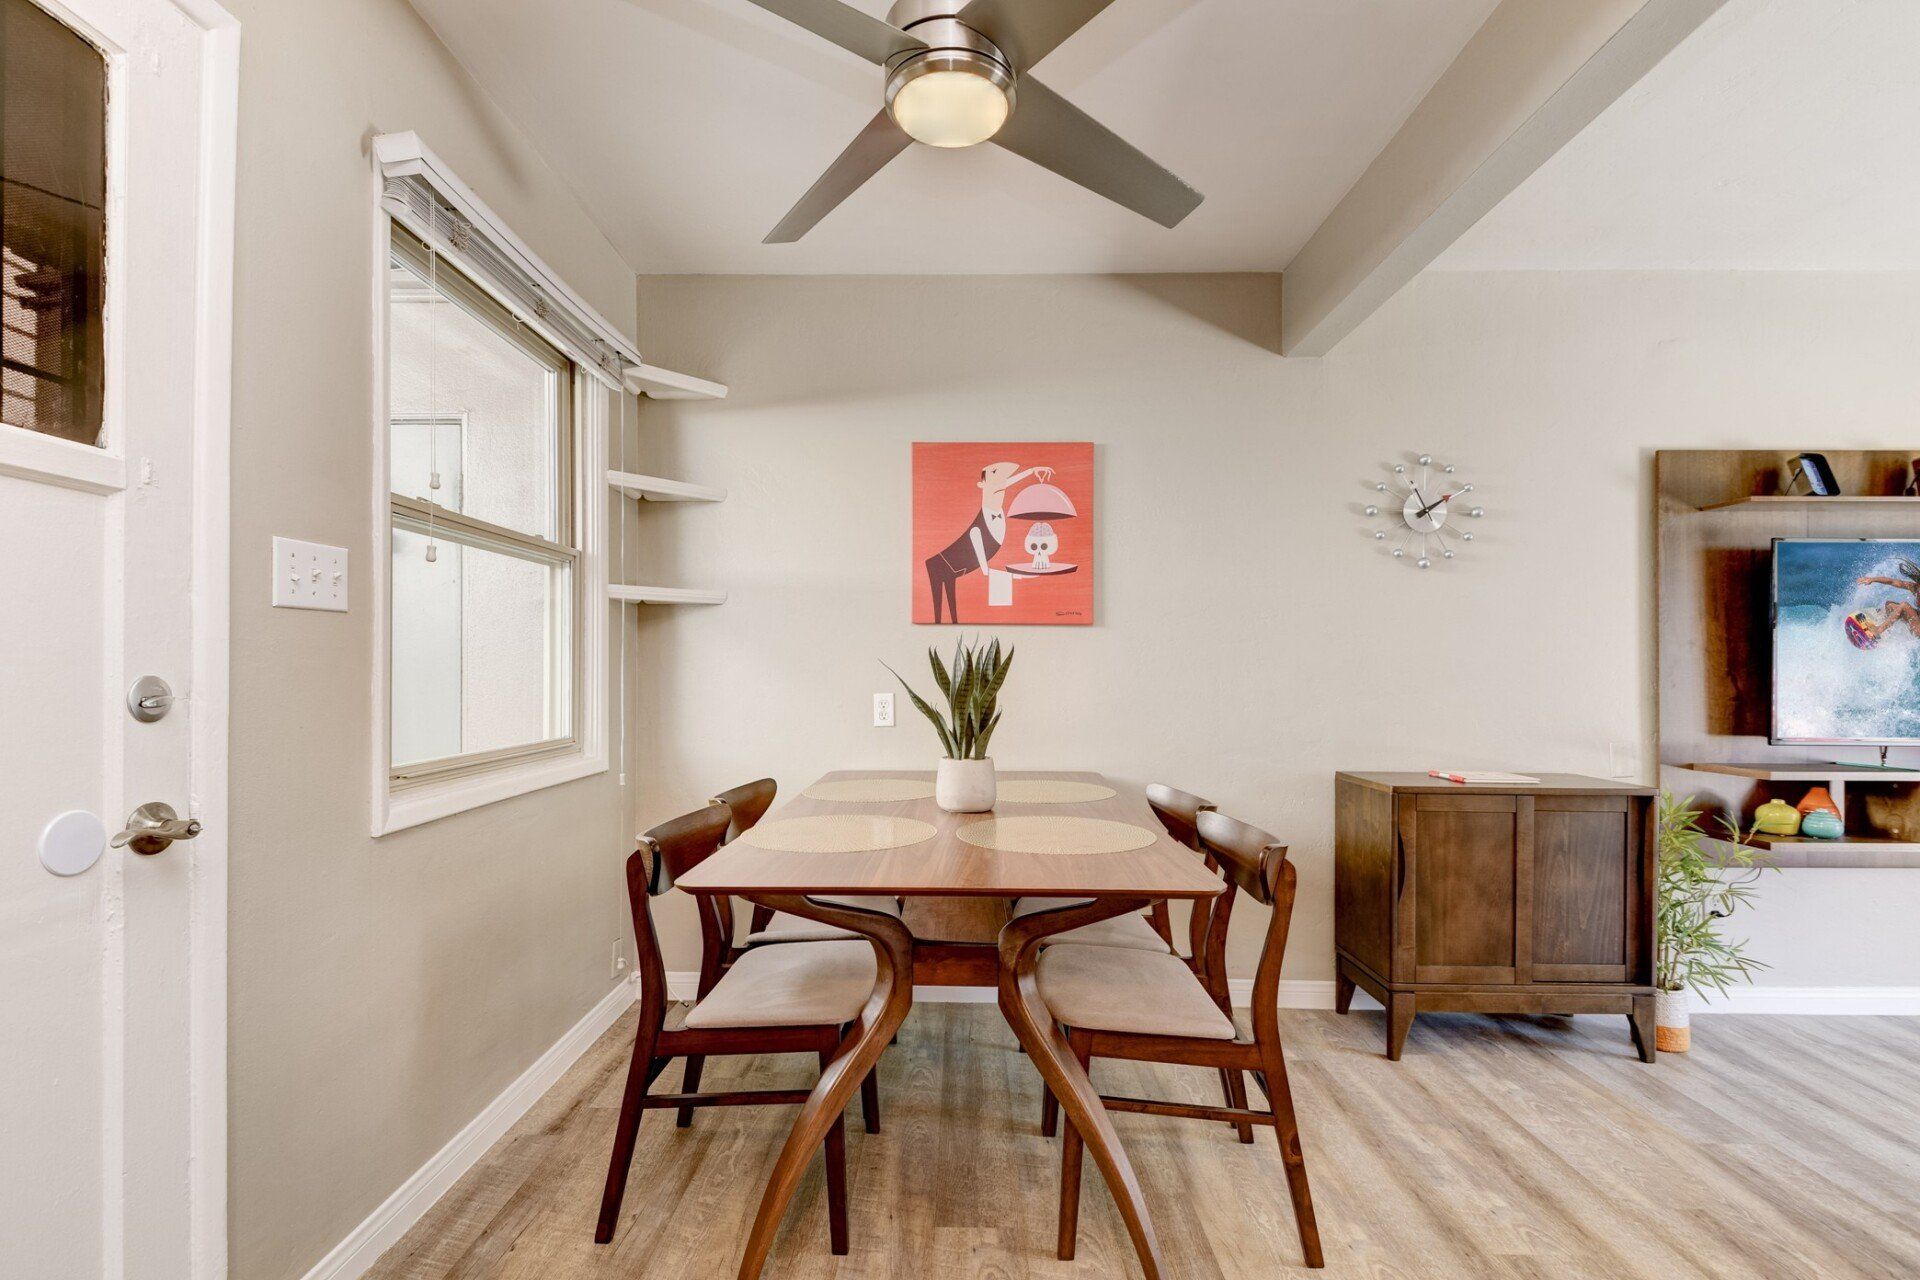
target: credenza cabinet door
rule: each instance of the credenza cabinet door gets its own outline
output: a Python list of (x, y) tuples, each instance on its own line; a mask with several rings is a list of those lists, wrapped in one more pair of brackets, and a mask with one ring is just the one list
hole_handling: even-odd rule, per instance
[(1511, 984), (1525, 980), (1527, 935), (1517, 928), (1533, 798), (1468, 793), (1456, 796), (1403, 796), (1398, 804), (1402, 883), (1394, 980), (1438, 984)]
[(1624, 797), (1590, 796), (1539, 797), (1534, 813), (1531, 930), (1531, 982), (1626, 982), (1636, 980), (1632, 962), (1639, 949), (1643, 805)]

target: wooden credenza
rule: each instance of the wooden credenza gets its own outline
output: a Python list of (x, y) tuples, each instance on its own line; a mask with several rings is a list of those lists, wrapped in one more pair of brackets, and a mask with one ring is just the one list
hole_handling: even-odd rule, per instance
[(1416, 1012), (1626, 1014), (1642, 1060), (1653, 1061), (1653, 893), (1655, 886), (1655, 790), (1572, 775), (1540, 775), (1540, 785), (1509, 787), (1450, 784), (1418, 773), (1338, 773), (1337, 778), (1335, 918), (1338, 1010), (1346, 1013), (1357, 985), (1387, 1007), (1387, 1057), (1398, 1060)]

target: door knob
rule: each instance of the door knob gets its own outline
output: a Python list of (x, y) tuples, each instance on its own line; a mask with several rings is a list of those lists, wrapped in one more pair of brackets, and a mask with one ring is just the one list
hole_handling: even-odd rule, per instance
[(136, 854), (151, 855), (164, 851), (174, 840), (191, 840), (200, 833), (203, 824), (197, 819), (181, 819), (168, 803), (157, 801), (140, 805), (129, 817), (127, 828), (111, 839), (112, 847), (130, 847)]

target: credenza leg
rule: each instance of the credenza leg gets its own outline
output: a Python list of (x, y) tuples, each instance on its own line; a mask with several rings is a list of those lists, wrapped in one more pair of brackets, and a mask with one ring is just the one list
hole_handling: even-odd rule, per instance
[(1657, 1055), (1654, 1012), (1655, 1002), (1653, 996), (1634, 996), (1633, 1001), (1633, 1010), (1629, 1017), (1633, 1041), (1641, 1060), (1646, 1063), (1654, 1063)]
[(1356, 986), (1352, 980), (1341, 967), (1336, 973), (1336, 1013), (1343, 1015), (1349, 1013)]
[(1399, 1061), (1415, 1015), (1417, 999), (1411, 993), (1391, 992), (1387, 1004), (1388, 1023), (1387, 1032), (1387, 1057), (1392, 1061)]

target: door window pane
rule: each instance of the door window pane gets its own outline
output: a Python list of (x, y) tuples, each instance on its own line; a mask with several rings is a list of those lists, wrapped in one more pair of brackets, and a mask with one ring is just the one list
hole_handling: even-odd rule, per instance
[(101, 327), (104, 261), (106, 63), (97, 49), (29, 0), (0, 0), (0, 422), (94, 446), (100, 441), (103, 380)]

